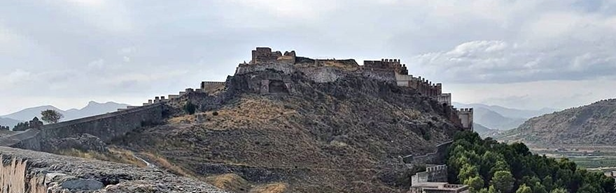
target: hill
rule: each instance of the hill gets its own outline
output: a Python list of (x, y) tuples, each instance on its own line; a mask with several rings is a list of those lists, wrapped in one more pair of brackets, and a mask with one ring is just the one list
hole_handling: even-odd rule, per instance
[(14, 120), (20, 122), (30, 120), (34, 117), (41, 117), (40, 112), (49, 109), (58, 111), (64, 115), (62, 121), (66, 121), (96, 115), (102, 114), (115, 111), (118, 109), (125, 108), (129, 105), (112, 102), (100, 103), (92, 101), (88, 103), (88, 105), (83, 108), (79, 109), (70, 109), (66, 111), (50, 105), (27, 108), (23, 110), (6, 115), (1, 116), (1, 118)]
[(479, 123), (479, 124), (491, 129), (502, 130), (508, 130), (516, 128), (530, 118), (533, 117), (556, 111), (555, 109), (545, 108), (538, 110), (527, 110), (508, 108), (496, 105), (472, 104), (454, 103), (454, 106), (462, 108), (474, 108), (474, 122)]
[[(305, 68), (310, 74), (289, 69), (293, 65), (283, 65), (285, 70), (265, 69), (252, 72), (238, 73), (228, 78), (223, 91), (214, 93), (190, 92), (169, 102), (169, 118), (164, 124), (142, 129), (115, 140), (113, 144), (124, 148), (155, 155), (173, 170), (189, 175), (203, 177), (220, 187), (232, 186), (234, 192), (248, 192), (251, 186), (262, 187), (274, 187), (285, 192), (407, 192), (411, 171), (400, 158), (406, 155), (420, 155), (435, 151), (436, 144), (451, 140), (454, 133), (461, 130), (460, 120), (452, 119), (452, 109), (410, 87), (404, 87), (337, 68)], [(189, 103), (197, 106), (197, 114), (187, 115), (183, 108)], [(318, 77), (336, 77), (333, 81), (318, 82), (308, 76)], [(316, 73), (324, 69), (331, 74)]]
[(589, 105), (573, 108), (533, 118), (527, 121), (519, 127), (506, 133), (498, 139), (504, 140), (521, 141), (532, 144), (549, 146), (556, 145), (575, 144), (612, 145), (616, 139), (615, 135), (616, 121), (616, 99), (609, 99), (596, 102)]
[(0, 126), (9, 126), (11, 128), (18, 124), (21, 121), (13, 119), (9, 118), (6, 118), (0, 117)]
[(549, 108), (544, 108), (537, 110), (533, 110), (519, 109), (504, 107), (496, 105), (489, 105), (476, 103), (472, 104), (454, 103), (454, 106), (465, 108), (483, 108), (497, 113), (505, 117), (512, 118), (526, 118), (526, 119), (550, 113), (557, 111), (557, 109)]
[(493, 137), (499, 134), (500, 132), (499, 130), (491, 129), (478, 123), (473, 123), (473, 131), (474, 131), (479, 134), (482, 138), (491, 137)]

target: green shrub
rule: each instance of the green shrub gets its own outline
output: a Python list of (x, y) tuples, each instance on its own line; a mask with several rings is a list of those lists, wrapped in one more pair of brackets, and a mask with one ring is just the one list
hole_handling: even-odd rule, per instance
[(189, 114), (192, 115), (196, 112), (196, 105), (192, 104), (190, 101), (188, 102), (184, 105), (184, 111)]

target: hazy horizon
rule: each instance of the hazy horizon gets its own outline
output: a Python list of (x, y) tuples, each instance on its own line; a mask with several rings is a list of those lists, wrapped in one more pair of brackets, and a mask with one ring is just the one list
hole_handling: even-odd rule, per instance
[(79, 108), (91, 101), (109, 101), (138, 105), (155, 96), (174, 94), (189, 87), (198, 88), (200, 81), (209, 80), (221, 81), (233, 73), (238, 63), (250, 60), (250, 51), (258, 46), (268, 46), (275, 50), (295, 50), (299, 56), (318, 58), (354, 58), (360, 63), (365, 59), (398, 58), (407, 65), (410, 74), (424, 77), (434, 82), (442, 82), (444, 91), (453, 93), (453, 101), (463, 103), (480, 103), (520, 109), (566, 108), (588, 104), (602, 99), (616, 98), (616, 73), (616, 6), (616, 2), (607, 0), (588, 1), (578, 0), (497, 1), (482, 0), (462, 1), (379, 0), (375, 1), (323, 0), (302, 0), (281, 2), (270, 0), (243, 1), (239, 0), (218, 0), (195, 2), (93, 0), (25, 1), (0, 1), (0, 97), (0, 116), (33, 106), (52, 105), (62, 109)]

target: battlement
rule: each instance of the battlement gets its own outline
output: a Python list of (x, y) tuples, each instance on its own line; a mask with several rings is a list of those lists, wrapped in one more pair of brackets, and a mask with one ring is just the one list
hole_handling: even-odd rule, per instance
[(277, 63), (283, 63), (294, 64), (296, 60), (296, 55), (295, 51), (285, 51), (284, 54), (280, 51), (276, 51), (272, 52), (272, 49), (268, 47), (258, 47), (254, 50), (252, 50), (252, 59), (249, 64)]
[(364, 63), (363, 68), (367, 70), (392, 70), (398, 74), (407, 75), (408, 75), (408, 70), (405, 64), (401, 64), (399, 59), (381, 59), (380, 61), (376, 60), (365, 60)]
[(459, 111), (462, 112), (468, 112), (472, 113), (473, 112), (473, 108), (460, 108)]

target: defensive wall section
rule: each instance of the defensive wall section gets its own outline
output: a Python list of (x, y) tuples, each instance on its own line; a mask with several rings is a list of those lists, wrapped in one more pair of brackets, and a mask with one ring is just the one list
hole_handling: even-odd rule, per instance
[(402, 157), (403, 162), (407, 164), (417, 165), (436, 164), (445, 164), (441, 162), (445, 159), (447, 153), (447, 149), (450, 147), (453, 142), (454, 141), (448, 141), (437, 145), (437, 149), (433, 152), (421, 155), (409, 155)]
[(85, 134), (89, 134), (98, 137), (104, 142), (108, 142), (114, 138), (122, 136), (129, 132), (146, 124), (156, 123), (163, 120), (163, 113), (164, 107), (163, 102), (151, 105), (133, 108), (100, 115), (53, 124), (44, 125), (39, 128), (33, 128), (17, 134), (0, 138), (0, 145), (6, 146), (39, 151), (49, 151), (48, 141), (64, 138), (78, 136)]

